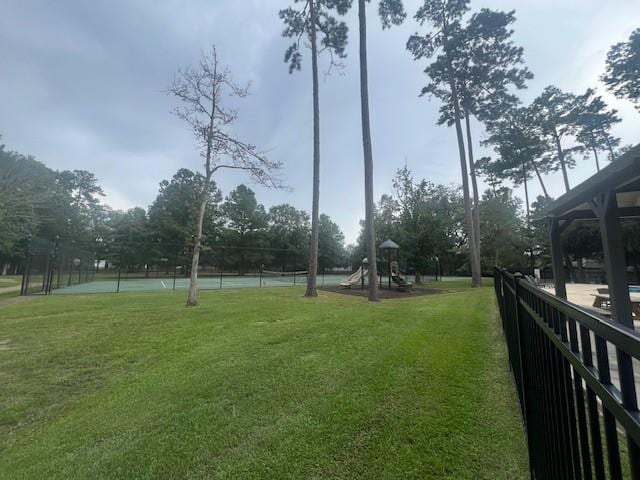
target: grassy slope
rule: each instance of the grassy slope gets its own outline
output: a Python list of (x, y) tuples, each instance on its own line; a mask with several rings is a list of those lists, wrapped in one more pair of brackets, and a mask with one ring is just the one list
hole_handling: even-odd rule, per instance
[(360, 298), (325, 293), (315, 300), (302, 299), (300, 288), (206, 292), (198, 309), (183, 308), (184, 294), (129, 294), (39, 298), (0, 310), (0, 478), (15, 478), (461, 478), (511, 479), (527, 477), (526, 450), (490, 289), (370, 304)]
[(0, 276), (0, 302), (2, 300), (19, 296), (22, 277), (13, 275), (15, 276)]

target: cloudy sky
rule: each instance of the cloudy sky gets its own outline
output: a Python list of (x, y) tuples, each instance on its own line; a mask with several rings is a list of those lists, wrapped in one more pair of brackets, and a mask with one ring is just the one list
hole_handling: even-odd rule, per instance
[[(117, 209), (149, 205), (156, 195), (158, 183), (182, 167), (198, 169), (201, 163), (187, 127), (169, 113), (173, 104), (164, 92), (177, 68), (196, 62), (201, 51), (215, 42), (222, 61), (230, 67), (239, 81), (252, 81), (252, 95), (242, 103), (235, 134), (269, 151), (272, 158), (282, 161), (291, 192), (271, 191), (255, 186), (259, 200), (267, 206), (287, 202), (310, 211), (312, 142), (310, 71), (306, 63), (302, 72), (290, 76), (282, 56), (289, 42), (283, 38), (277, 12), (292, 0), (81, 0), (3, 0), (0, 18), (0, 135), (8, 148), (32, 155), (54, 169), (85, 169), (94, 172), (107, 192), (106, 202)], [(640, 27), (640, 6), (636, 0), (472, 0), (472, 8), (516, 9), (515, 41), (525, 48), (526, 63), (536, 76), (520, 97), (528, 103), (549, 83), (576, 93), (596, 86), (624, 120), (614, 131), (626, 143), (640, 143), (640, 115), (631, 105), (608, 96), (598, 79), (604, 68), (605, 53), (612, 44), (627, 39), (633, 29)], [(369, 40), (371, 107), (374, 150), (376, 197), (389, 190), (394, 171), (406, 163), (417, 177), (443, 183), (460, 182), (454, 130), (436, 126), (438, 102), (417, 96), (424, 83), (423, 64), (413, 62), (405, 48), (406, 38), (418, 28), (411, 18), (401, 27), (383, 32), (371, 8)], [(321, 210), (337, 220), (350, 242), (356, 239), (364, 209), (355, 9), (348, 18), (352, 36), (345, 71), (321, 79), (322, 162), (321, 179)], [(569, 174), (573, 186), (594, 173), (593, 160), (585, 160)], [(216, 180), (225, 193), (248, 178), (224, 171)], [(552, 196), (563, 192), (560, 174), (548, 178)], [(412, 16), (421, 0), (406, 0), (407, 9)]]

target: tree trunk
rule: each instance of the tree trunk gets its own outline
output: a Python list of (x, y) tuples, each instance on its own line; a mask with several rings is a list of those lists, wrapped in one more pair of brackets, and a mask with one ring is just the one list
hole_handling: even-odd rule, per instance
[(469, 114), (465, 109), (465, 118), (467, 142), (468, 159), (469, 161), (473, 200), (473, 214), (474, 232), (476, 244), (477, 255), (480, 259), (481, 253), (480, 222), (479, 191), (476, 175), (475, 166), (472, 143), (472, 139)]
[(639, 265), (636, 263), (634, 263), (634, 268), (636, 280), (637, 283), (640, 284), (640, 265)]
[(470, 198), (467, 165), (462, 128), (460, 119), (461, 115), (456, 86), (452, 71), (449, 71), (449, 82), (452, 95), (452, 100), (454, 108), (455, 124), (459, 153), (460, 164), (461, 168), (465, 219), (468, 231), (470, 259), (470, 264), (472, 276), (472, 287), (481, 287), (481, 282), (480, 261), (477, 250), (477, 244), (475, 238), (475, 230)]
[[(526, 213), (526, 221), (527, 243), (531, 238), (531, 223), (530, 204), (528, 188), (528, 173), (526, 167), (526, 162), (522, 161), (522, 167), (523, 181), (525, 193)], [(533, 271), (535, 265), (534, 250), (532, 245), (529, 250), (530, 258), (530, 265)]]
[(615, 154), (610, 140), (609, 135), (606, 135), (606, 139), (608, 150), (610, 154), (610, 161), (613, 162), (616, 160)]
[(314, 141), (313, 164), (312, 225), (309, 252), (307, 283), (305, 296), (310, 297), (317, 297), (317, 292), (318, 249), (319, 237), (319, 205), (320, 171), (320, 125), (319, 102), (318, 61), (316, 30), (316, 21), (315, 0), (310, 0), (311, 33), (313, 100), (313, 119)]
[(201, 203), (198, 216), (197, 229), (192, 260), (187, 306), (197, 306), (197, 283), (199, 260), (203, 231), (203, 225), (206, 208), (213, 171), (211, 165), (211, 160), (213, 153), (214, 120), (216, 109), (216, 99), (217, 57), (215, 58), (213, 75), (214, 81), (211, 90), (211, 115), (208, 127), (207, 138), (207, 145), (205, 159), (205, 181), (202, 192)]
[(560, 140), (558, 136), (554, 135), (558, 157), (559, 162), (560, 162), (563, 175), (563, 178), (566, 191), (567, 193), (570, 189), (567, 169), (565, 161), (564, 152), (561, 146)]
[(365, 222), (368, 262), (368, 301), (378, 301), (376, 249), (373, 186), (373, 162), (369, 112), (367, 58), (366, 31), (366, 0), (359, 0), (359, 36), (360, 44), (359, 48), (360, 62), (361, 113), (362, 117), (362, 130), (364, 157), (365, 195)]
[(599, 160), (597, 152), (597, 149), (594, 147), (592, 147), (592, 148), (594, 155), (596, 165), (598, 173), (600, 171)]
[(525, 196), (526, 210), (527, 228), (531, 227), (530, 226), (530, 205), (528, 189), (528, 184), (527, 177), (528, 173), (526, 169), (526, 163), (524, 160), (522, 163), (523, 185), (524, 183)]
[(202, 198), (198, 216), (197, 229), (194, 246), (191, 269), (189, 289), (187, 302), (187, 306), (197, 306), (197, 284), (198, 272), (199, 258), (202, 240), (203, 224), (208, 196), (209, 182), (208, 178), (202, 193)]
[(421, 285), (423, 284), (422, 277), (420, 271), (416, 270), (415, 275), (414, 281), (416, 285)]
[(550, 198), (545, 185), (542, 178), (534, 159), (531, 162), (535, 171), (536, 175), (538, 179), (544, 195), (547, 200), (551, 199)]

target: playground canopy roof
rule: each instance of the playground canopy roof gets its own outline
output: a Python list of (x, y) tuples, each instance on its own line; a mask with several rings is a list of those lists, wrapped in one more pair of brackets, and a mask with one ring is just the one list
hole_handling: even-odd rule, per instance
[(389, 239), (386, 239), (379, 247), (379, 249), (398, 249), (400, 248), (398, 244), (397, 244), (393, 241)]

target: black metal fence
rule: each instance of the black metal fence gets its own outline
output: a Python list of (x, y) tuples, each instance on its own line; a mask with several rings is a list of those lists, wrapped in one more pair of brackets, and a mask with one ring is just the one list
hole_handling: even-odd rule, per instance
[(532, 479), (603, 479), (640, 478), (640, 415), (636, 390), (639, 378), (634, 375), (634, 365), (640, 357), (640, 336), (637, 332), (593, 315), (531, 284), (518, 274), (513, 275), (502, 269), (495, 269), (495, 289), (509, 354), (509, 359), (516, 385), (528, 442)]

